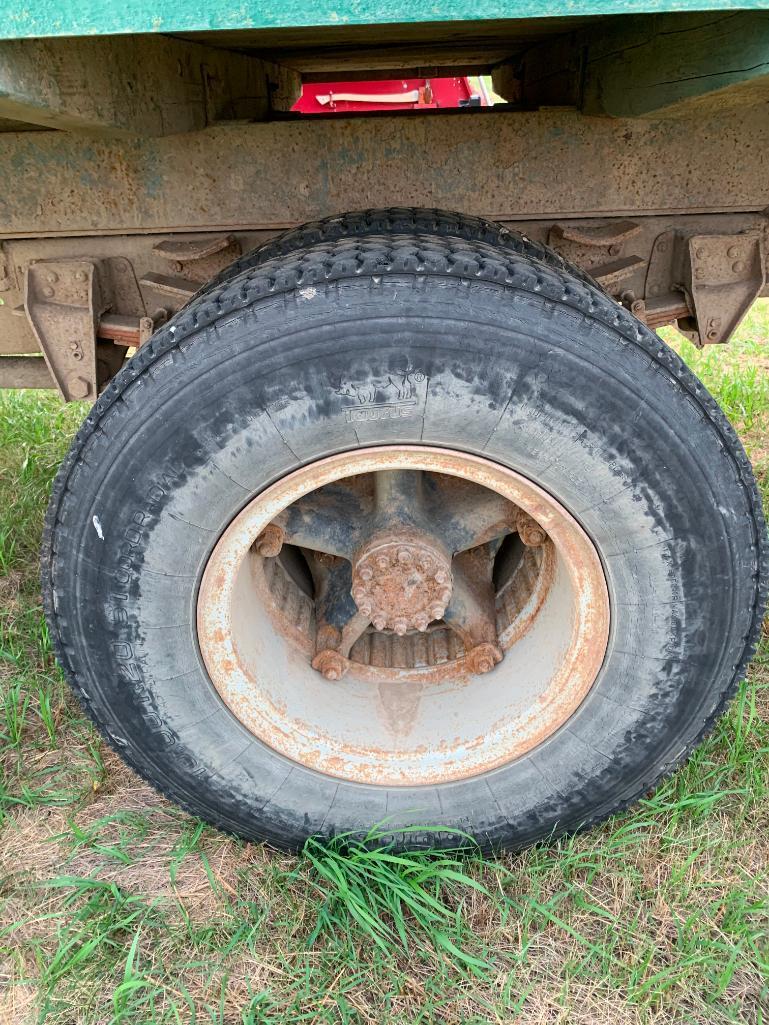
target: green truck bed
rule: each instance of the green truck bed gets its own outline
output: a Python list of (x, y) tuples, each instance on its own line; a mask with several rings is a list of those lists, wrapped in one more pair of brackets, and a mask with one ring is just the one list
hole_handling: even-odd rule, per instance
[(769, 9), (767, 0), (677, 0), (671, 3), (658, 0), (570, 0), (563, 2), (548, 0), (522, 0), (512, 3), (501, 0), (437, 0), (312, 0), (285, 0), (278, 4), (248, 0), (239, 4), (221, 0), (180, 4), (174, 0), (132, 0), (126, 3), (105, 3), (94, 0), (78, 3), (62, 3), (57, 0), (10, 0), (5, 4), (0, 26), (0, 39), (142, 33), (180, 33), (231, 30), (260, 30), (429, 23), (477, 22), (697, 11), (752, 10)]

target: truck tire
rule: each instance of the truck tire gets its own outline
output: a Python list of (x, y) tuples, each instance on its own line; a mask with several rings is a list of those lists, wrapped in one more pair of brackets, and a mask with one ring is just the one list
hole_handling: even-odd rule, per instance
[(309, 837), (364, 832), (380, 821), (398, 846), (457, 845), (457, 829), (475, 837), (483, 849), (512, 848), (590, 825), (635, 801), (678, 765), (712, 726), (733, 694), (757, 642), (766, 590), (767, 542), (757, 490), (745, 452), (713, 398), (665, 343), (597, 289), (540, 257), (471, 239), (398, 235), (318, 242), (247, 269), (199, 297), (137, 353), (94, 405), (57, 477), (46, 521), (42, 565), (45, 607), (57, 655), (75, 692), (104, 735), (136, 771), (182, 807), (229, 832), (295, 850)]
[(191, 301), (234, 278), (244, 271), (252, 269), (270, 260), (319, 243), (376, 236), (411, 235), (428, 235), (482, 242), (537, 260), (559, 271), (569, 271), (584, 283), (599, 287), (595, 281), (579, 268), (569, 263), (555, 250), (527, 238), (519, 232), (496, 222), (474, 216), (439, 209), (407, 208), (376, 208), (337, 215), (291, 228), (238, 258), (202, 287)]

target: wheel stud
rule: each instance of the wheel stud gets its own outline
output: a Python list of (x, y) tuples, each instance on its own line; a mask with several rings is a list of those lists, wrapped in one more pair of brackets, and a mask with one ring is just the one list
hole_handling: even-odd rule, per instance
[(524, 544), (529, 547), (538, 547), (542, 546), (547, 538), (547, 534), (537, 521), (529, 515), (521, 510), (519, 510), (516, 520), (516, 526), (520, 537)]
[(484, 674), (492, 670), (503, 658), (503, 654), (498, 645), (490, 642), (485, 642), (477, 645), (468, 651), (466, 657), (468, 670), (475, 674)]
[(350, 663), (345, 657), (338, 652), (331, 649), (324, 649), (315, 656), (312, 661), (312, 667), (322, 674), (325, 679), (335, 682), (341, 679), (347, 671)]
[(275, 557), (280, 554), (284, 540), (284, 532), (281, 527), (270, 523), (257, 537), (253, 547), (257, 554), (263, 557)]

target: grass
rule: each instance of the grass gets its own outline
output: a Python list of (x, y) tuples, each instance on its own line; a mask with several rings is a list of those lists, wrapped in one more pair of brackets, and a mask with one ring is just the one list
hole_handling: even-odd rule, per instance
[[(397, 855), (343, 838), (328, 847), (311, 842), (298, 859), (231, 839), (177, 811), (140, 781), (102, 743), (73, 701), (54, 662), (41, 610), (37, 576), (37, 548), (49, 482), (84, 411), (39, 393), (0, 393), (0, 1021), (5, 1025), (293, 1025), (297, 1023), (520, 1023), (524, 1025), (666, 1025), (672, 1023), (769, 1025), (769, 640), (766, 636), (735, 704), (687, 764), (633, 810), (588, 833), (487, 862), (470, 849)], [(766, 497), (769, 491), (769, 301), (757, 304), (728, 348), (698, 352), (684, 341), (675, 346), (721, 401), (753, 459)]]

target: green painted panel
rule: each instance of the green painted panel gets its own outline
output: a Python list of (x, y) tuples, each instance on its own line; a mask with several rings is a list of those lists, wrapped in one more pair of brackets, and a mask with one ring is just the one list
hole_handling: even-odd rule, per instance
[(683, 11), (748, 10), (769, 9), (769, 0), (574, 0), (276, 0), (197, 0), (191, 3), (181, 3), (177, 0), (6, 0), (0, 18), (0, 38), (14, 38), (160, 32), (171, 33), (198, 31), (326, 26), (524, 19), (537, 17), (586, 16)]

